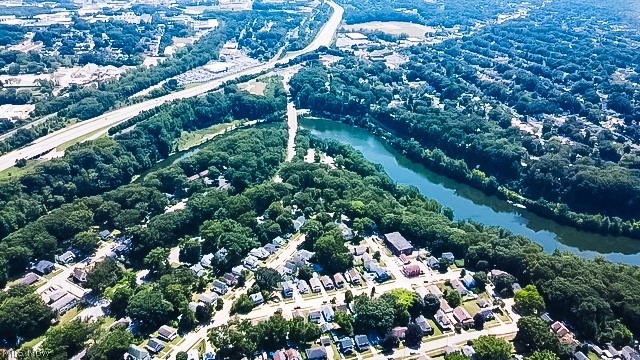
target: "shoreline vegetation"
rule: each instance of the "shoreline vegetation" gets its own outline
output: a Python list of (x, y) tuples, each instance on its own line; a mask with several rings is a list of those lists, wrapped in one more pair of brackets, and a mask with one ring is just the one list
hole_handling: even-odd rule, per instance
[(394, 134), (371, 118), (365, 119), (357, 119), (352, 116), (313, 112), (309, 115), (363, 128), (383, 140), (395, 150), (400, 152), (412, 161), (420, 164), (433, 171), (481, 191), (489, 196), (494, 196), (506, 201), (517, 207), (523, 207), (527, 210), (542, 217), (553, 220), (562, 225), (573, 227), (580, 230), (606, 235), (626, 236), (640, 241), (640, 222), (635, 220), (626, 220), (616, 217), (605, 216), (598, 214), (579, 213), (570, 210), (566, 204), (551, 202), (543, 199), (537, 200), (529, 199), (502, 185), (494, 178), (477, 169), (470, 169), (464, 160), (451, 158), (436, 148), (431, 149), (422, 147), (417, 141), (405, 139)]

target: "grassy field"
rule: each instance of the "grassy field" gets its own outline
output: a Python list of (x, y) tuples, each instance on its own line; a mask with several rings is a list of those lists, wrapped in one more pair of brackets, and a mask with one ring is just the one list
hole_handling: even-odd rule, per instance
[(227, 129), (238, 125), (242, 123), (236, 120), (230, 123), (218, 124), (212, 126), (207, 128), (195, 131), (189, 132), (183, 132), (182, 136), (178, 141), (178, 150), (181, 151), (189, 149), (202, 143), (206, 141), (217, 134), (222, 132)]

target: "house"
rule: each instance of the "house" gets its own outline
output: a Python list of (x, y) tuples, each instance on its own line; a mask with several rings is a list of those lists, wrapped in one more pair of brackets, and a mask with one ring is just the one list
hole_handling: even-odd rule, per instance
[(330, 340), (329, 336), (321, 336), (319, 340), (319, 344), (322, 346), (330, 346), (331, 344), (331, 338)]
[(112, 233), (108, 230), (103, 230), (99, 232), (99, 235), (102, 240), (106, 240), (112, 237)]
[(310, 288), (308, 284), (305, 280), (299, 280), (297, 286), (298, 286), (298, 290), (300, 294), (305, 294), (309, 292), (310, 290)]
[(213, 253), (209, 253), (202, 256), (200, 260), (200, 263), (203, 267), (208, 268), (212, 267), (212, 263), (214, 259), (215, 255)]
[(456, 291), (462, 296), (466, 295), (468, 292), (468, 291), (463, 285), (460, 280), (456, 279), (452, 279), (450, 282), (452, 288)]
[(333, 282), (329, 276), (325, 275), (321, 277), (320, 280), (323, 286), (326, 290), (332, 290), (334, 289), (334, 285)]
[(428, 267), (434, 270), (438, 270), (440, 266), (440, 263), (438, 259), (433, 256), (430, 256), (426, 261)]
[(20, 279), (20, 284), (25, 285), (31, 285), (39, 281), (40, 277), (36, 274), (32, 272), (30, 272), (26, 274)]
[(321, 283), (319, 279), (315, 277), (314, 277), (309, 280), (312, 292), (315, 293), (317, 293), (321, 291), (322, 287)]
[(434, 331), (434, 330), (428, 322), (428, 320), (422, 315), (418, 316), (420, 317), (415, 318), (414, 323), (419, 326), (423, 333), (425, 334), (432, 335)]
[(280, 247), (286, 244), (286, 239), (285, 241), (282, 237), (278, 236), (272, 240), (272, 245), (273, 243), (276, 247)]
[(83, 283), (86, 282), (87, 278), (87, 273), (86, 268), (82, 267), (75, 267), (72, 272), (71, 276), (73, 280), (79, 283)]
[(461, 281), (464, 285), (466, 287), (469, 289), (473, 288), (476, 284), (475, 280), (471, 274), (467, 273), (461, 280)]
[(263, 246), (263, 249), (271, 255), (277, 252), (278, 251), (278, 247), (276, 245), (272, 244), (267, 244)]
[(198, 300), (203, 303), (209, 305), (214, 304), (212, 303), (216, 302), (219, 297), (218, 294), (214, 293), (210, 293), (212, 294), (202, 294), (198, 295)]
[(65, 313), (76, 305), (78, 301), (76, 297), (68, 293), (66, 294), (51, 304), (50, 305), (51, 308), (56, 314), (61, 315)]
[(621, 357), (625, 360), (640, 360), (640, 354), (635, 350), (629, 346), (624, 346), (620, 352)]
[(599, 346), (595, 345), (591, 345), (591, 350), (600, 358), (602, 358), (604, 356), (604, 352)]
[(485, 309), (480, 311), (477, 313), (481, 315), (485, 322), (486, 322), (490, 321), (494, 319), (495, 319), (495, 315), (492, 309)]
[(456, 321), (464, 326), (470, 325), (474, 322), (472, 317), (471, 316), (465, 308), (461, 306), (457, 306), (453, 311), (453, 316)]
[(551, 325), (551, 329), (554, 333), (556, 336), (561, 337), (571, 333), (569, 329), (562, 323), (558, 321), (556, 321)]
[(420, 267), (416, 264), (410, 264), (412, 265), (407, 265), (403, 267), (403, 273), (408, 277), (412, 277), (419, 276), (422, 272)]
[(374, 270), (375, 275), (378, 282), (383, 282), (391, 278), (391, 276), (388, 270), (384, 268), (377, 266)]
[(410, 259), (404, 254), (400, 254), (398, 258), (400, 258), (399, 259), (403, 265), (408, 265), (410, 263)]
[(75, 255), (74, 253), (70, 251), (67, 251), (62, 254), (55, 257), (56, 261), (62, 264), (67, 264), (71, 263), (75, 259)]
[(351, 283), (351, 284), (356, 285), (362, 284), (361, 283), (361, 278), (357, 270), (356, 270), (352, 268), (346, 272), (346, 276)]
[(214, 280), (212, 284), (212, 288), (214, 292), (218, 293), (220, 295), (224, 295), (228, 290), (228, 286), (224, 283), (223, 282), (218, 280)]
[(554, 322), (552, 318), (550, 317), (549, 313), (545, 312), (546, 313), (541, 314), (541, 316), (540, 316), (543, 321), (549, 325), (553, 323)]
[(345, 224), (341, 222), (341, 223), (338, 224), (339, 229), (341, 230), (342, 234), (347, 241), (349, 241), (353, 239), (354, 237), (354, 233), (352, 229), (350, 228)]
[(200, 305), (200, 303), (194, 301), (190, 301), (188, 305), (189, 310), (190, 310), (194, 313), (196, 313), (198, 308)]
[(124, 244), (120, 244), (113, 248), (113, 252), (118, 256), (121, 256), (129, 252), (130, 248), (128, 245)]
[(443, 310), (439, 309), (436, 313), (434, 317), (435, 320), (438, 326), (443, 330), (450, 330), (451, 328), (451, 323), (449, 319)]
[(227, 286), (232, 287), (238, 284), (238, 280), (236, 276), (230, 273), (225, 273), (223, 276), (223, 280)]
[(295, 263), (287, 261), (289, 262), (285, 263), (282, 269), (282, 272), (287, 275), (292, 275), (296, 272), (298, 267), (297, 266)]
[(574, 359), (577, 360), (589, 360), (589, 359), (585, 354), (580, 351), (579, 351), (574, 354)]
[(391, 329), (391, 333), (399, 339), (404, 339), (407, 328), (408, 327), (395, 327)]
[(335, 315), (335, 313), (333, 309), (329, 306), (324, 306), (322, 309), (322, 313), (325, 319), (325, 321), (329, 322), (333, 322)]
[(206, 270), (205, 269), (200, 263), (193, 264), (190, 268), (194, 273), (197, 277), (202, 277), (206, 274)]
[(351, 251), (354, 256), (360, 256), (367, 252), (367, 248), (368, 249), (366, 245), (357, 245), (359, 246), (354, 246)]
[(244, 260), (243, 265), (248, 269), (253, 271), (257, 269), (260, 265), (261, 263), (256, 257), (249, 255)]
[(321, 311), (311, 311), (309, 314), (309, 321), (313, 322), (314, 323), (320, 323), (322, 319), (322, 315)]
[(453, 310), (448, 303), (444, 298), (440, 298), (440, 310), (444, 312), (445, 313), (449, 313), (453, 312)]
[(307, 250), (302, 249), (302, 250), (297, 251), (294, 255), (292, 259), (294, 263), (298, 266), (301, 266), (308, 265), (311, 258), (313, 257), (314, 253)]
[(478, 299), (476, 302), (477, 305), (481, 308), (486, 308), (490, 306), (490, 303), (485, 299)]
[(427, 289), (430, 293), (435, 295), (441, 298), (444, 294), (443, 293), (437, 285), (433, 284), (427, 286)]
[(444, 252), (443, 254), (442, 252), (441, 258), (445, 259), (449, 264), (453, 264), (455, 261), (455, 256), (450, 252)]
[(324, 347), (314, 347), (310, 348), (305, 350), (305, 352), (308, 360), (320, 360), (327, 359), (327, 353)]
[(147, 349), (152, 353), (156, 354), (160, 352), (165, 348), (165, 344), (160, 340), (156, 338), (151, 338), (145, 347)]
[(263, 303), (264, 303), (264, 299), (261, 293), (257, 293), (249, 295), (250, 300), (252, 301), (254, 305), (259, 305)]
[(620, 353), (618, 351), (612, 344), (608, 344), (608, 349), (612, 356), (613, 357), (615, 358), (620, 357)]
[(339, 289), (344, 287), (345, 283), (345, 279), (343, 275), (339, 273), (337, 273), (332, 277), (334, 278), (335, 286)]
[(411, 243), (407, 240), (398, 232), (394, 232), (383, 235), (385, 240), (393, 254), (397, 256), (401, 254), (411, 255), (413, 251), (413, 247)]
[(362, 352), (368, 350), (370, 347), (370, 343), (366, 335), (357, 335), (354, 337), (355, 343), (355, 345), (358, 351)]
[(472, 346), (466, 345), (462, 347), (462, 352), (466, 357), (470, 359), (474, 359), (475, 357), (476, 352), (474, 348)]
[(488, 275), (490, 276), (488, 277), (494, 278), (500, 275), (504, 275), (509, 273), (506, 272), (501, 270), (495, 269), (491, 270)]
[(231, 269), (231, 273), (237, 277), (243, 276), (242, 275), (245, 270), (246, 271), (245, 267), (241, 265), (237, 265), (239, 266), (236, 266)]
[(373, 257), (368, 253), (364, 253), (361, 258), (363, 264), (366, 264), (367, 262), (374, 261)]
[(171, 341), (175, 339), (178, 335), (176, 329), (166, 325), (162, 325), (158, 330), (158, 336), (159, 338), (167, 341)]
[(45, 260), (40, 260), (34, 265), (32, 269), (36, 271), (38, 273), (42, 275), (46, 275), (49, 274), (55, 270), (55, 266), (52, 262)]
[(127, 359), (136, 360), (149, 360), (151, 359), (150, 355), (147, 351), (136, 345), (130, 345), (129, 349), (127, 352)]
[(298, 232), (302, 226), (306, 223), (306, 220), (305, 216), (300, 216), (294, 220), (293, 223), (295, 231)]
[(284, 297), (285, 297), (289, 298), (293, 296), (294, 290), (294, 286), (292, 282), (290, 281), (284, 281), (282, 284), (283, 290), (282, 290)]
[(337, 341), (338, 347), (340, 351), (344, 354), (352, 353), (354, 350), (354, 343), (352, 339), (348, 337), (345, 337)]
[(301, 355), (298, 351), (298, 350), (292, 348), (290, 349), (284, 350), (280, 350), (276, 351), (273, 355), (273, 360), (300, 360), (302, 359)]
[(323, 333), (331, 332), (334, 328), (333, 324), (328, 322), (323, 322), (320, 326), (321, 329)]
[(270, 253), (263, 248), (254, 248), (249, 252), (249, 256), (250, 255), (263, 260), (269, 257)]

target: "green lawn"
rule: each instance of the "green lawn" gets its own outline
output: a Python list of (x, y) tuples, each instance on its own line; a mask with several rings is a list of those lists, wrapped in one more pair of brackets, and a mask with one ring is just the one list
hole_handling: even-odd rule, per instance
[(241, 125), (241, 122), (236, 120), (230, 123), (217, 124), (207, 128), (189, 132), (183, 132), (183, 133), (177, 143), (178, 149), (180, 151), (186, 150), (195, 146), (199, 145), (216, 134), (221, 132), (233, 126)]
[(472, 316), (478, 312), (480, 311), (480, 307), (476, 304), (476, 300), (475, 299), (471, 299), (473, 300), (463, 302), (462, 305), (469, 313)]

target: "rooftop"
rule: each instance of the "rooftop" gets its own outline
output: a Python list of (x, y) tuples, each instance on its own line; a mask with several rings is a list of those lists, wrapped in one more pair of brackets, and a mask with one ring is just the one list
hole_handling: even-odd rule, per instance
[(389, 243), (393, 246), (399, 251), (407, 250), (413, 248), (412, 244), (407, 240), (398, 232), (393, 232), (391, 233), (385, 234), (385, 237)]

